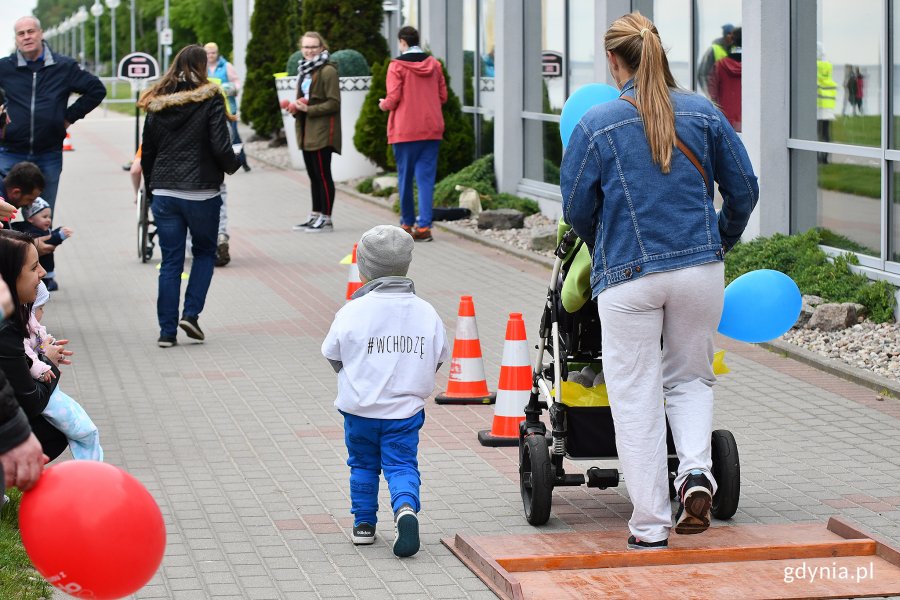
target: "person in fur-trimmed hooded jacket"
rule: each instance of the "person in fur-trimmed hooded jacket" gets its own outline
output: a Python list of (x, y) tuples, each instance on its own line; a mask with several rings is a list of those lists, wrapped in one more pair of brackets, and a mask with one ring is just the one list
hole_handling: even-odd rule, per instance
[[(193, 340), (203, 341), (205, 336), (198, 322), (212, 278), (215, 259), (221, 201), (220, 189), (225, 173), (233, 174), (241, 165), (232, 148), (227, 120), (234, 118), (226, 113), (225, 101), (219, 86), (208, 81), (205, 50), (200, 45), (190, 45), (181, 50), (162, 79), (141, 97), (138, 105), (148, 113), (144, 127), (141, 163), (147, 187), (152, 195), (152, 208), (162, 255), (159, 279), (157, 313), (160, 328), (159, 347), (175, 346), (178, 326)], [(182, 313), (179, 321), (180, 285), (185, 256), (186, 235), (189, 231), (191, 235), (193, 261)]]

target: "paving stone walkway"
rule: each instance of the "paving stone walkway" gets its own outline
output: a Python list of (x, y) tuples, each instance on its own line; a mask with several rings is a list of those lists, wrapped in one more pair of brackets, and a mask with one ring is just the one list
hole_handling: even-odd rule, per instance
[[(233, 263), (216, 271), (201, 323), (209, 339), (198, 345), (181, 336), (175, 349), (157, 349), (155, 306), (158, 253), (149, 265), (137, 260), (134, 208), (128, 175), (120, 168), (132, 155), (133, 119), (97, 113), (72, 129), (75, 152), (66, 154), (55, 222), (76, 229), (57, 257), (59, 287), (47, 307), (48, 330), (71, 341), (75, 362), (63, 372), (66, 390), (84, 404), (100, 428), (107, 461), (127, 469), (147, 486), (162, 508), (168, 532), (167, 552), (160, 573), (135, 597), (145, 599), (494, 598), (493, 594), (438, 542), (458, 532), (477, 534), (534, 532), (524, 519), (517, 483), (517, 450), (482, 448), (475, 433), (490, 426), (492, 407), (441, 407), (429, 401), (419, 458), (423, 477), (422, 551), (412, 559), (398, 560), (390, 553), (393, 534), (385, 485), (377, 544), (358, 549), (349, 542), (348, 472), (340, 416), (332, 406), (337, 380), (318, 350), (334, 313), (343, 304), (348, 268), (339, 263), (363, 231), (376, 224), (395, 222), (390, 212), (338, 193), (333, 234), (307, 235), (290, 230), (309, 212), (309, 191), (305, 174), (254, 164), (253, 171), (228, 178)], [(900, 544), (900, 403), (773, 353), (722, 338), (731, 373), (719, 379), (715, 426), (733, 431), (741, 452), (742, 498), (734, 523), (822, 522), (839, 513)], [(434, 243), (416, 245), (411, 273), (420, 295), (434, 304), (452, 335), (460, 294), (474, 295), (489, 385), (495, 388), (508, 312), (522, 312), (533, 342), (549, 273), (545, 268), (439, 231)], [(544, 532), (610, 528), (624, 532), (631, 506), (623, 488), (604, 491), (572, 487), (554, 493), (553, 515)], [(438, 385), (445, 389), (446, 367)]]

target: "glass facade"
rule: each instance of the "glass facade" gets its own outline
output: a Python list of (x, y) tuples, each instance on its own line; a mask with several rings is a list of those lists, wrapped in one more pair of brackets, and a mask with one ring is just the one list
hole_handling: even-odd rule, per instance
[(495, 46), (495, 27), (494, 22), (495, 0), (461, 0), (454, 10), (461, 10), (462, 16), (461, 28), (462, 32), (462, 103), (464, 112), (470, 114), (476, 141), (476, 157), (490, 153), (493, 149), (494, 79), (496, 73), (494, 60)]
[(898, 272), (898, 211), (894, 209), (898, 201), (895, 160), (900, 160), (893, 126), (887, 128), (882, 118), (885, 102), (895, 111), (896, 79), (893, 94), (884, 94), (886, 70), (882, 65), (890, 64), (893, 47), (884, 43), (887, 34), (895, 29), (884, 27), (891, 20), (883, 11), (891, 5), (880, 0), (857, 0), (849, 11), (841, 0), (793, 0), (791, 6), (791, 140), (791, 233), (798, 233), (818, 227), (825, 247), (856, 253), (864, 266)]

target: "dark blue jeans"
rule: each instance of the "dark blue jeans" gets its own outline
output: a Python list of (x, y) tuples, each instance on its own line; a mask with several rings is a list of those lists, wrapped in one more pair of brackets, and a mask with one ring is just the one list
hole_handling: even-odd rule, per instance
[(380, 419), (361, 417), (340, 411), (344, 418), (345, 440), (348, 451), (348, 465), (351, 469), (350, 478), (351, 512), (354, 516), (354, 526), (364, 523), (375, 525), (377, 521), (379, 474), (383, 470), (391, 495), (392, 510), (396, 512), (403, 504), (410, 504), (417, 513), (420, 508), (419, 492), (420, 480), (417, 458), (419, 431), (424, 424), (425, 414), (422, 410), (408, 419)]
[(161, 336), (176, 336), (179, 317), (181, 278), (185, 259), (187, 231), (192, 235), (192, 265), (185, 296), (183, 316), (196, 318), (202, 312), (214, 269), (220, 208), (222, 204), (221, 196), (202, 201), (194, 201), (153, 194), (151, 206), (157, 230), (157, 238), (162, 254), (162, 259), (159, 276), (157, 310)]
[[(401, 224), (409, 226), (417, 225), (423, 228), (432, 227), (433, 192), (436, 178), (440, 140), (424, 140), (411, 142), (396, 143), (392, 146), (397, 167), (400, 205)], [(414, 176), (418, 189), (419, 216), (417, 221), (414, 205), (413, 184)]]
[(41, 195), (48, 203), (55, 215), (55, 203), (63, 164), (62, 151), (51, 151), (39, 154), (17, 153), (9, 151), (0, 146), (0, 176), (6, 176), (12, 167), (20, 162), (26, 161), (35, 163), (40, 169), (45, 180), (45, 187)]

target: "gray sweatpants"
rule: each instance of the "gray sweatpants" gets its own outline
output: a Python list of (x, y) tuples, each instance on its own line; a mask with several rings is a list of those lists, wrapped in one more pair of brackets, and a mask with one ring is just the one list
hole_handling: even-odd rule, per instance
[(722, 313), (724, 286), (724, 262), (715, 262), (694, 267), (653, 274), (606, 289), (597, 298), (602, 330), (603, 368), (616, 431), (617, 450), (627, 489), (634, 508), (628, 527), (635, 537), (650, 542), (666, 539), (673, 522), (669, 498), (666, 437), (666, 416), (669, 421), (680, 464), (675, 486), (679, 488), (690, 470), (701, 469), (716, 489), (716, 484), (710, 471), (714, 373), (712, 367), (715, 333)]

